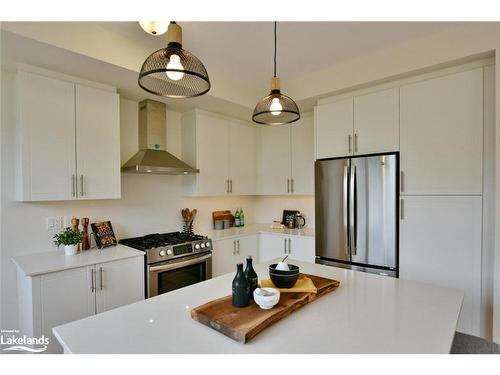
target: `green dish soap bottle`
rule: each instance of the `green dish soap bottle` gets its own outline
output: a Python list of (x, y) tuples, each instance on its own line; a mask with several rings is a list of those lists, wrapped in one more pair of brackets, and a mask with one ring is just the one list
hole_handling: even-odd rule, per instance
[(243, 227), (244, 225), (244, 213), (242, 208), (240, 208), (240, 226)]
[(235, 222), (235, 227), (240, 227), (241, 223), (240, 217), (240, 213), (239, 209), (236, 209), (235, 216), (234, 214)]

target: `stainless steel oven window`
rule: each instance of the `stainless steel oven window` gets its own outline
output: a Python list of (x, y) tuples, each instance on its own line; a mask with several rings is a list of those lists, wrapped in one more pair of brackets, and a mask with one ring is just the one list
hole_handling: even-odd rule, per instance
[[(186, 258), (179, 261), (172, 261), (156, 265), (150, 265), (148, 268), (148, 281), (149, 285), (148, 292), (148, 297), (152, 297), (157, 295), (189, 285), (212, 278), (212, 254), (210, 253), (205, 255)], [(175, 282), (171, 285), (167, 284), (169, 275), (172, 279), (169, 282)], [(161, 282), (163, 285), (163, 289), (158, 290)]]

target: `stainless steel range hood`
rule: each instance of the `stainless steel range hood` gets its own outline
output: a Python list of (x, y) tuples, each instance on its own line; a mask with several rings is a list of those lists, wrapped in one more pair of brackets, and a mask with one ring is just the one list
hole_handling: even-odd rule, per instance
[(122, 166), (121, 170), (126, 173), (155, 174), (161, 174), (178, 175), (199, 173), (198, 169), (193, 168), (182, 161), (165, 150), (166, 140), (166, 104), (148, 99), (139, 103), (139, 151), (133, 156)]

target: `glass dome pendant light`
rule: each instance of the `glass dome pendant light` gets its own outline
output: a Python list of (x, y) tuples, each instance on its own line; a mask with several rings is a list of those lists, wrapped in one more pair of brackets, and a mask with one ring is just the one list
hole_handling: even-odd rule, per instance
[(202, 62), (195, 56), (182, 48), (182, 28), (174, 22), (171, 22), (168, 27), (167, 35), (168, 43), (166, 48), (159, 49), (150, 55), (143, 64), (139, 75), (138, 82), (139, 86), (146, 91), (159, 96), (174, 98), (187, 98), (200, 96), (208, 92), (211, 86), (208, 74)]
[(289, 97), (280, 92), (280, 82), (279, 78), (276, 74), (276, 27), (277, 23), (275, 21), (274, 26), (274, 74), (271, 83), (271, 89), (270, 94), (259, 101), (256, 106), (253, 113), (252, 120), (257, 123), (267, 125), (281, 125), (294, 122), (300, 119), (300, 113), (297, 104)]

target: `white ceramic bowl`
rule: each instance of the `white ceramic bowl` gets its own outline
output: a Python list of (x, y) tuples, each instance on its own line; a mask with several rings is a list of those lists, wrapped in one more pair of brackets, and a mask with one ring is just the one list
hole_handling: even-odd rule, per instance
[[(279, 301), (280, 297), (280, 291), (274, 288), (258, 288), (253, 291), (254, 300), (260, 308), (265, 309), (270, 309), (276, 305)], [(273, 294), (264, 296), (260, 294), (262, 290)]]

